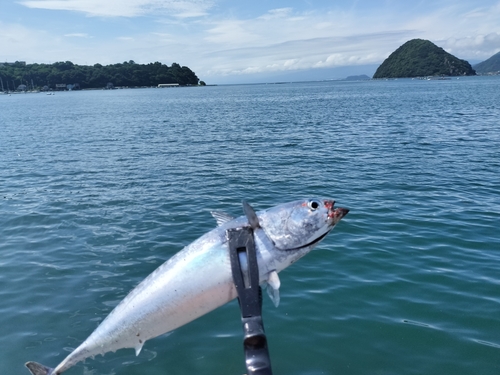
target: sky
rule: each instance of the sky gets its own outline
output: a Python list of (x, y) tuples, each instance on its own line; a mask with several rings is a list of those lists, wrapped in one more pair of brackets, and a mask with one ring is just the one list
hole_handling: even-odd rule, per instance
[(137, 63), (161, 62), (170, 65), (174, 62), (190, 68), (208, 84), (252, 83), (297, 80), (341, 79), (349, 75), (364, 74), (371, 76), (388, 55), (407, 41), (416, 38), (427, 39), (456, 56), (473, 64), (486, 60), (500, 50), (500, 0), (329, 0), (251, 0), (0, 0), (0, 62), (25, 61), (29, 63), (51, 63), (59, 61), (71, 61), (76, 64), (91, 65), (98, 63), (105, 65), (133, 60)]

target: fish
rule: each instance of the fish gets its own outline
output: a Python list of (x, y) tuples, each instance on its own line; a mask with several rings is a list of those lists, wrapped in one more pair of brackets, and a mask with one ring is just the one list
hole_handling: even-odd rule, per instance
[[(278, 273), (309, 253), (334, 227), (350, 211), (345, 208), (334, 208), (335, 200), (311, 198), (285, 203), (257, 212), (247, 203), (243, 202), (244, 216), (234, 217), (223, 212), (211, 212), (218, 226), (188, 245), (156, 269), (128, 294), (111, 312), (80, 346), (75, 349), (54, 368), (31, 361), (24, 364), (33, 375), (59, 375), (83, 360), (125, 348), (132, 348), (138, 356), (146, 341), (174, 330), (237, 298), (237, 292), (232, 275), (227, 233), (231, 229), (250, 227), (253, 233), (259, 273), (259, 284), (266, 289), (274, 305), (278, 307), (280, 282)], [(239, 261), (243, 272), (248, 269), (245, 257)]]

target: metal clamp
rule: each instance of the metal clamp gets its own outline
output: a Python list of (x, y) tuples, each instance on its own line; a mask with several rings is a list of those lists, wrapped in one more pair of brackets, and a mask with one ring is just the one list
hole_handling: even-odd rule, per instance
[[(262, 315), (262, 291), (259, 285), (259, 273), (253, 232), (252, 228), (244, 227), (246, 228), (227, 229), (226, 233), (228, 241), (233, 279), (237, 290), (244, 333), (244, 339), (243, 343), (245, 355), (245, 360), (247, 371), (247, 375), (272, 375), (270, 359), (267, 344), (267, 339), (264, 330)], [(242, 267), (241, 260), (244, 256), (246, 259), (247, 267)]]

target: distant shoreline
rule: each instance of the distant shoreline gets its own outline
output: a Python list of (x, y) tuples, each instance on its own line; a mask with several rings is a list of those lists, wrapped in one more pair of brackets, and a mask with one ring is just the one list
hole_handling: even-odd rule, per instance
[(74, 64), (70, 61), (47, 64), (28, 64), (24, 62), (6, 63), (0, 63), (0, 90), (4, 92), (41, 90), (39, 91), (73, 91), (87, 89), (113, 89), (117, 87), (137, 88), (148, 87), (155, 87), (162, 85), (194, 86), (205, 85), (192, 70), (185, 66), (174, 63), (170, 66), (158, 62), (146, 64), (138, 64), (131, 60), (127, 62), (104, 66), (96, 63), (92, 66)]

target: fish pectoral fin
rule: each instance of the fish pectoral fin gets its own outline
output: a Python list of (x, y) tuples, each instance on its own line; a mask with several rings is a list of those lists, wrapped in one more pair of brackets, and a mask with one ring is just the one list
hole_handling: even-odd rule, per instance
[(272, 301), (276, 308), (279, 306), (280, 298), (279, 290), (280, 286), (280, 282), (278, 274), (274, 269), (269, 275), (267, 282), (267, 290), (268, 294)]
[(32, 375), (50, 375), (52, 374), (54, 369), (45, 366), (36, 362), (31, 361), (24, 364), (28, 368)]
[(140, 353), (143, 347), (144, 343), (145, 342), (141, 342), (133, 349), (135, 349), (135, 353), (137, 357)]
[(221, 226), (226, 223), (230, 221), (234, 220), (234, 217), (230, 215), (220, 211), (210, 211), (211, 215), (213, 216), (216, 221), (218, 226)]

